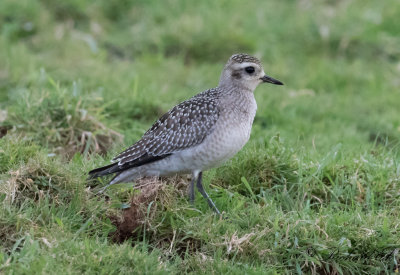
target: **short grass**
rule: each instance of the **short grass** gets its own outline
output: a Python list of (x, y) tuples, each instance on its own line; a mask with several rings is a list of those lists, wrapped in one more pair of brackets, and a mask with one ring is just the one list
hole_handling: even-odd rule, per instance
[[(1, 0), (0, 8), (0, 273), (9, 274), (143, 274), (221, 274), (309, 274), (388, 274), (399, 271), (400, 227), (400, 80), (400, 6), (397, 0), (285, 1), (113, 1), (105, 0), (95, 1)], [(111, 187), (104, 196), (96, 196), (97, 187), (87, 185), (86, 179), (88, 170), (107, 163), (112, 156), (139, 138), (158, 116), (175, 104), (205, 89), (216, 86), (224, 63), (230, 55), (239, 51), (261, 56), (267, 73), (286, 83), (283, 87), (262, 85), (256, 91), (258, 110), (250, 141), (231, 162), (205, 173), (205, 187), (227, 219), (216, 217), (198, 193), (193, 207), (186, 198), (188, 178), (148, 179), (136, 185), (128, 184)]]

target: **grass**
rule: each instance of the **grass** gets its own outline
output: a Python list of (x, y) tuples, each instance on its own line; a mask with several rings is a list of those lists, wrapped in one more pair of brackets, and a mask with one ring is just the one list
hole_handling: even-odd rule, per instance
[[(344, 0), (340, 1), (202, 1), (197, 3), (175, 0), (161, 2), (145, 1), (92, 1), (2, 0), (0, 7), (0, 273), (9, 274), (59, 273), (112, 274), (146, 273), (151, 274), (221, 274), (303, 274), (389, 274), (399, 271), (400, 229), (400, 119), (399, 112), (400, 28), (396, 21), (400, 14), (400, 7), (395, 0), (381, 1)], [(255, 91), (258, 107), (250, 141), (240, 153), (222, 167), (206, 172), (204, 177), (207, 190), (227, 220), (216, 217), (198, 193), (193, 207), (187, 200), (187, 178), (147, 179), (135, 184), (124, 184), (107, 189), (106, 196), (96, 196), (97, 187), (87, 186), (86, 177), (89, 170), (107, 163), (114, 155), (139, 138), (157, 118), (175, 104), (203, 90), (216, 86), (224, 62), (235, 52), (247, 52), (261, 56), (267, 73), (286, 83), (283, 87), (261, 86)]]

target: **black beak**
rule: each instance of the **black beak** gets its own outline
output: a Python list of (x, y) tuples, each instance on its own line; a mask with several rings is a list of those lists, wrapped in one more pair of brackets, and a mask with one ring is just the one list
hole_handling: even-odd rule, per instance
[(260, 79), (265, 83), (269, 83), (277, 85), (284, 85), (283, 83), (278, 80), (266, 75), (265, 75)]

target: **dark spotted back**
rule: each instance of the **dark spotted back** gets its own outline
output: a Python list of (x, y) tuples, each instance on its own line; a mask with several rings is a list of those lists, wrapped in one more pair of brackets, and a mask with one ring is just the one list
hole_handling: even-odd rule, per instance
[(219, 115), (218, 103), (219, 93), (218, 88), (214, 88), (201, 93), (184, 102), (180, 103), (165, 114), (146, 132), (140, 140), (114, 158), (113, 161), (118, 161), (119, 166), (129, 165), (134, 166), (160, 159), (173, 153), (200, 144), (206, 136), (212, 132)]

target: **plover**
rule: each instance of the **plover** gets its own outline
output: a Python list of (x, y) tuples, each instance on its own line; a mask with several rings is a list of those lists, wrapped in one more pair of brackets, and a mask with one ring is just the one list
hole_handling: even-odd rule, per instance
[(181, 173), (192, 173), (192, 179), (189, 189), (189, 197), (192, 204), (194, 202), (195, 194), (194, 186), (197, 179), (196, 186), (209, 205), (216, 213), (221, 214), (204, 189), (202, 183), (202, 171), (218, 166), (235, 155), (249, 140), (251, 130), (257, 107), (253, 92), (260, 83), (270, 83), (283, 86), (283, 83), (265, 74), (260, 61), (256, 58), (247, 54), (235, 54), (229, 58), (222, 72), (218, 87), (207, 90), (175, 106), (154, 123), (150, 129), (133, 145), (112, 159), (112, 164), (89, 171), (90, 179), (111, 174), (116, 174), (112, 180), (102, 190), (113, 184), (134, 181), (142, 177), (155, 176), (166, 176)]

